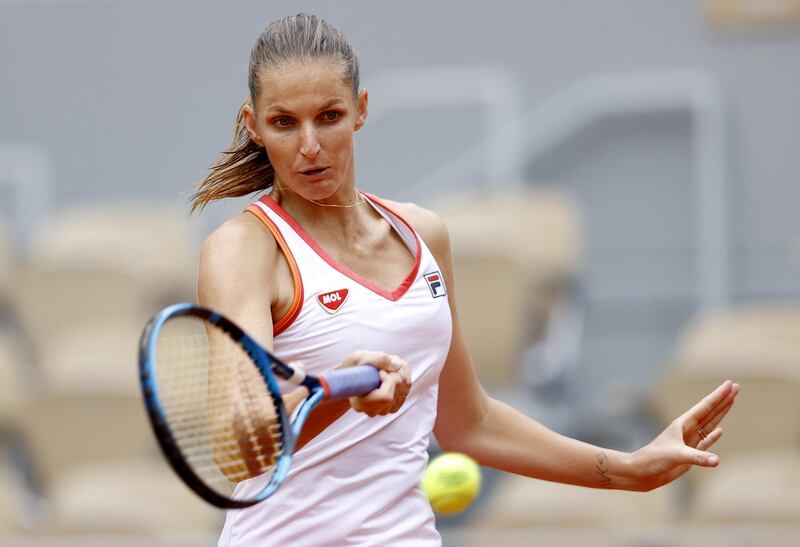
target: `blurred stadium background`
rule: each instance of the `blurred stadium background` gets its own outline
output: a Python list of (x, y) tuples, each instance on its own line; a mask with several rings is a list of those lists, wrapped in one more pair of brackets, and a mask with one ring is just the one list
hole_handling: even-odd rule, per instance
[(642, 495), (553, 485), (486, 471), (483, 494), (465, 514), (439, 520), (445, 545), (795, 546), (800, 533), (800, 203), (797, 134), (800, 118), (800, 0), (606, 0), (602, 2), (407, 0), (403, 2), (118, 0), (0, 0), (0, 539), (0, 546), (214, 545), (222, 515), (202, 505), (172, 475), (155, 448), (140, 404), (135, 372), (137, 336), (146, 318), (165, 304), (193, 298), (197, 248), (214, 226), (243, 208), (247, 200), (218, 204), (189, 219), (185, 192), (229, 141), (237, 109), (247, 92), (245, 74), (249, 50), (266, 22), (302, 10), (320, 15), (345, 31), (361, 57), (363, 84), (370, 89), (371, 117), (357, 139), (359, 187), (389, 198), (415, 201), (439, 211), (451, 226), (461, 309), (480, 376), (489, 390), (563, 433), (614, 448), (636, 450), (702, 393), (729, 376), (744, 388), (718, 448), (723, 464), (713, 472), (695, 470), (672, 486)]

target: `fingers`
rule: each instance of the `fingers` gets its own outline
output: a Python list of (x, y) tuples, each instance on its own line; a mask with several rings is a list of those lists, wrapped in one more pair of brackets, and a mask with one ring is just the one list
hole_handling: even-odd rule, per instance
[(400, 374), (381, 371), (381, 386), (368, 394), (360, 397), (354, 397), (350, 399), (351, 406), (354, 410), (365, 413), (370, 416), (384, 415), (395, 412), (400, 409), (407, 397), (410, 388), (410, 384), (406, 382)]
[(683, 422), (690, 426), (694, 424), (705, 424), (716, 414), (720, 407), (726, 405), (729, 396), (735, 397), (739, 390), (739, 385), (729, 380), (727, 380), (694, 406), (681, 417)]
[(702, 438), (695, 448), (702, 451), (706, 451), (721, 438), (722, 434), (722, 428), (717, 427), (703, 439)]
[(359, 365), (370, 364), (381, 370), (393, 371), (398, 369), (404, 362), (397, 355), (390, 355), (382, 352), (366, 350), (359, 350), (348, 355), (336, 369), (345, 368)]
[(381, 352), (365, 350), (359, 350), (346, 357), (340, 365), (336, 369), (368, 364), (373, 366), (383, 371), (393, 372), (397, 372), (405, 383), (411, 384), (411, 373), (407, 363), (396, 355), (391, 355)]
[[(699, 444), (708, 433), (714, 431), (733, 406), (735, 399), (739, 392), (739, 384), (732, 383), (730, 389), (725, 397), (705, 415), (696, 416), (685, 415), (681, 417), (680, 423), (684, 433), (684, 441), (690, 446), (695, 446)], [(701, 427), (704, 433), (700, 434)]]
[(400, 376), (402, 383), (406, 385), (406, 393), (407, 393), (412, 381), (410, 368), (406, 362), (396, 355), (390, 355), (390, 360), (393, 371)]
[(350, 399), (352, 408), (360, 412), (363, 412), (370, 416), (385, 415), (393, 405), (395, 398), (396, 385), (397, 377), (381, 370), (381, 385), (376, 389), (364, 396), (358, 397), (353, 397)]
[(716, 413), (714, 414), (708, 422), (701, 424), (701, 427), (706, 431), (712, 431), (717, 427), (733, 406), (734, 402), (734, 397), (729, 398), (724, 405), (717, 409)]
[(702, 467), (716, 467), (719, 463), (719, 457), (715, 454), (700, 450), (686, 447), (681, 451), (680, 458), (680, 462), (684, 464), (701, 466)]
[(410, 391), (412, 382), (410, 366), (398, 356), (375, 351), (361, 350), (348, 356), (337, 368), (343, 368), (365, 364), (370, 364), (379, 369), (381, 384), (378, 388), (364, 396), (350, 398), (351, 407), (356, 411), (363, 412), (370, 416), (384, 415), (398, 411), (404, 403)]

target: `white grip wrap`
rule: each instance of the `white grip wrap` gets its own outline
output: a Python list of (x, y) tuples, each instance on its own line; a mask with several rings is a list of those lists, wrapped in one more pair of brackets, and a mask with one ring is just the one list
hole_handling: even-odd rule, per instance
[(300, 385), (306, 378), (306, 374), (304, 366), (302, 362), (298, 361), (292, 361), (287, 365), (292, 368), (294, 372), (292, 376), (287, 380), (291, 383), (296, 385)]

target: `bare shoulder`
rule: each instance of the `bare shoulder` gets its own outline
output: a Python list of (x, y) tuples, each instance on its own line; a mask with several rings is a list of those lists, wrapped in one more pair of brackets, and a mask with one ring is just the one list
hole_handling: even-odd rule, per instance
[(388, 200), (383, 200), (387, 205), (405, 219), (424, 241), (437, 258), (444, 253), (449, 253), (449, 238), (447, 228), (444, 222), (439, 215), (432, 211), (410, 202), (399, 202)]
[(279, 291), (280, 284), (277, 280), (279, 250), (273, 234), (251, 213), (243, 213), (221, 225), (205, 241), (201, 250), (197, 284), (198, 302), (229, 317), (268, 348), (272, 346), (272, 308), (282, 295)]
[(252, 214), (242, 213), (224, 223), (208, 236), (202, 245), (201, 258), (216, 262), (228, 263), (242, 260), (255, 261), (274, 259), (277, 251), (277, 244), (271, 233), (262, 226), (260, 222)]
[(270, 232), (251, 213), (243, 213), (221, 225), (204, 241), (200, 255), (200, 264), (198, 278), (198, 295), (202, 301), (217, 307), (225, 307), (228, 302), (246, 298), (248, 293), (263, 297), (269, 286), (268, 280), (273, 278), (279, 252), (276, 241)]

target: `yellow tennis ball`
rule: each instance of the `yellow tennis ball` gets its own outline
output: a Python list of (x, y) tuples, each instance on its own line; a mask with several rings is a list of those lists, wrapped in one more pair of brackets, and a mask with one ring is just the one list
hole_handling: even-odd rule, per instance
[(440, 455), (433, 459), (428, 465), (423, 476), (421, 487), (428, 497), (434, 511), (441, 514), (453, 514), (464, 510), (478, 495), (481, 485), (481, 473), (479, 465), (470, 457), (459, 453), (452, 452)]

